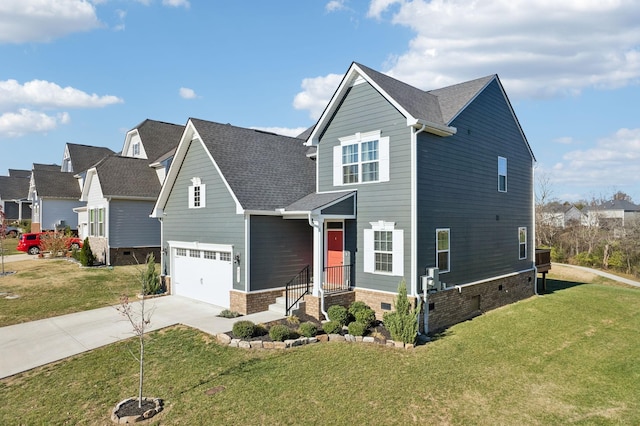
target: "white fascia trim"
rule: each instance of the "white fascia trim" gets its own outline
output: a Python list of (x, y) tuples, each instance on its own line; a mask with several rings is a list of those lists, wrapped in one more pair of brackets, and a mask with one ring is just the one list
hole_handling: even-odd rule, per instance
[(460, 289), (464, 289), (463, 288), (480, 284), (496, 280), (510, 277), (537, 270), (535, 268), (531, 268), (511, 273), (493, 277), (488, 278), (459, 285), (447, 286), (447, 289)]
[(89, 192), (91, 184), (93, 177), (97, 175), (97, 171), (95, 167), (94, 168), (88, 169), (85, 177), (81, 194), (79, 201), (87, 202), (88, 200)]
[(127, 132), (123, 146), (123, 148), (121, 152), (126, 154), (127, 153), (132, 140), (133, 136), (137, 134), (139, 137), (139, 133), (137, 128), (135, 128)]
[(407, 126), (411, 126), (419, 129), (424, 126), (424, 131), (443, 137), (455, 135), (457, 132), (457, 128), (449, 126), (442, 125), (424, 120), (411, 117), (407, 119)]

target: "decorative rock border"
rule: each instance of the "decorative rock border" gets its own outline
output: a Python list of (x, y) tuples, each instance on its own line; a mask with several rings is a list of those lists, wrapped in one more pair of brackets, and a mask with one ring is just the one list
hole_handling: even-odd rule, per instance
[(119, 410), (122, 405), (133, 400), (137, 401), (137, 398), (128, 398), (118, 403), (115, 407), (112, 413), (111, 418), (112, 421), (117, 424), (129, 424), (143, 421), (147, 420), (151, 418), (163, 410), (163, 401), (158, 398), (152, 398), (142, 397), (143, 401), (148, 402), (153, 402), (155, 405), (155, 407), (146, 411), (141, 415), (135, 416), (128, 416), (120, 417), (116, 414)]
[(357, 343), (372, 344), (396, 348), (412, 349), (416, 346), (413, 344), (405, 344), (402, 342), (396, 342), (392, 340), (380, 341), (376, 341), (372, 336), (355, 336), (348, 334), (344, 335), (336, 334), (327, 334), (309, 338), (305, 337), (301, 337), (297, 339), (292, 339), (279, 342), (256, 340), (248, 341), (231, 338), (227, 333), (218, 333), (216, 337), (217, 342), (222, 345), (246, 349), (284, 349), (316, 343), (325, 342), (336, 342)]

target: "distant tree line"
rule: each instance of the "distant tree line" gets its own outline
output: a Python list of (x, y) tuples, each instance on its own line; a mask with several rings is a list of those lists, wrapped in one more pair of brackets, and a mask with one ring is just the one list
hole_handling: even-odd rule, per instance
[[(539, 183), (536, 189), (536, 246), (551, 248), (551, 257), (553, 262), (568, 263), (614, 271), (640, 277), (640, 212), (627, 215), (624, 220), (615, 220), (608, 218), (600, 209), (610, 201), (625, 201), (633, 203), (631, 196), (619, 191), (608, 199), (601, 198), (571, 203), (550, 199), (548, 180)], [(570, 210), (576, 211), (576, 216), (569, 216), (570, 219), (561, 221), (561, 214)]]

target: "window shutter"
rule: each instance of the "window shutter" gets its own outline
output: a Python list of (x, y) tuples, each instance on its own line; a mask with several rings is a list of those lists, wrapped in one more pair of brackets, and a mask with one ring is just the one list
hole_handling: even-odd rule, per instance
[(194, 208), (194, 188), (193, 186), (189, 186), (188, 189), (188, 208)]
[(364, 272), (373, 273), (375, 268), (374, 243), (374, 233), (373, 229), (365, 229), (363, 237), (364, 249), (363, 260)]
[(342, 145), (338, 145), (333, 147), (333, 186), (343, 186), (342, 156)]
[(389, 137), (384, 137), (379, 139), (379, 143), (378, 147), (379, 149), (379, 182), (385, 182), (390, 180), (390, 164), (389, 141)]
[(393, 270), (392, 275), (397, 276), (404, 276), (404, 245), (403, 230), (394, 230), (392, 235), (393, 241), (392, 240), (393, 248), (393, 264), (392, 266)]
[(201, 184), (200, 187), (200, 207), (204, 208), (205, 206), (206, 208), (206, 186), (205, 184)]

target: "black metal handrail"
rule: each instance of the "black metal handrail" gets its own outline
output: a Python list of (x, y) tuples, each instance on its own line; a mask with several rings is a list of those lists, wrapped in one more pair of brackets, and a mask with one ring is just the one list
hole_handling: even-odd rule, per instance
[(325, 293), (329, 293), (350, 290), (351, 265), (343, 265), (341, 266), (324, 267), (324, 272), (323, 289)]
[(286, 315), (289, 316), (292, 308), (307, 294), (311, 294), (310, 271), (310, 266), (308, 265), (300, 271), (295, 277), (286, 284), (285, 289), (285, 297)]

